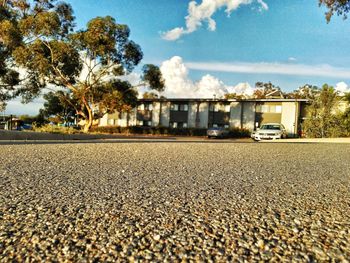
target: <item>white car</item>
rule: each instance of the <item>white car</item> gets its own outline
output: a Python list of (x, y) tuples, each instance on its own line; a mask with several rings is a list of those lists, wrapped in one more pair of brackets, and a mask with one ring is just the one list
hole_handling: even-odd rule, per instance
[(262, 124), (260, 128), (259, 128), (255, 131), (252, 132), (251, 137), (252, 138), (258, 141), (266, 139), (271, 139), (273, 140), (278, 139), (287, 138), (287, 133), (285, 128), (282, 124), (276, 123), (265, 123), (267, 124)]

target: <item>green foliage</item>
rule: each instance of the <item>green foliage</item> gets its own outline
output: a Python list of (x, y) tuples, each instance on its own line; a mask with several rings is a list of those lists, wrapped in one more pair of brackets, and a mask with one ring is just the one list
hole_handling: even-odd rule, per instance
[[(74, 31), (74, 21), (73, 10), (69, 4), (52, 0), (38, 0), (32, 1), (19, 0), (15, 1), (5, 1), (3, 15), (0, 19), (0, 51), (5, 50), (0, 55), (10, 59), (18, 66), (26, 70), (27, 76), (23, 81), (16, 80), (16, 75), (8, 70), (7, 63), (0, 64), (0, 76), (1, 84), (5, 80), (10, 81), (13, 95), (22, 94), (25, 102), (29, 101), (38, 96), (43, 88), (50, 84), (65, 89), (64, 101), (74, 108), (75, 112), (85, 121), (85, 131), (89, 130), (94, 120), (105, 114), (115, 111), (128, 111), (136, 105), (137, 93), (129, 82), (120, 80), (120, 77), (129, 73), (139, 64), (143, 56), (140, 46), (129, 39), (130, 31), (127, 25), (119, 24), (111, 16), (97, 17), (89, 21), (86, 28), (79, 31)], [(159, 68), (152, 65), (146, 65), (143, 71), (144, 75), (142, 79), (153, 89), (162, 90), (164, 87)], [(15, 93), (13, 87), (20, 82), (21, 86)], [(4, 100), (9, 97), (2, 96), (0, 89), (0, 100)]]
[(55, 125), (47, 124), (46, 125), (40, 126), (33, 126), (33, 131), (38, 132), (42, 132), (58, 134), (74, 134), (81, 133), (80, 131), (72, 127), (64, 127)]
[(151, 64), (145, 64), (143, 68), (143, 81), (150, 84), (151, 87), (159, 92), (165, 91), (164, 90), (165, 86), (160, 69), (157, 67)]
[(350, 92), (346, 94), (345, 94), (343, 98), (347, 103), (348, 104), (347, 107), (341, 117), (342, 117), (342, 123), (346, 130), (347, 130), (348, 136), (350, 136)]
[(234, 138), (246, 138), (250, 137), (251, 133), (251, 131), (247, 129), (243, 128), (242, 129), (240, 128), (231, 128), (229, 133), (229, 137)]
[(285, 97), (291, 99), (307, 99), (311, 101), (312, 101), (319, 95), (321, 91), (318, 87), (313, 85), (305, 84), (306, 85), (302, 86), (290, 93), (285, 94)]
[[(92, 127), (91, 132), (99, 133), (118, 134), (135, 134), (156, 135), (160, 135), (183, 136), (200, 136), (202, 137), (207, 135), (207, 129), (199, 128), (176, 128), (161, 127), (163, 126), (157, 127), (152, 127), (132, 126), (128, 127), (108, 126), (102, 126), (98, 127)], [(230, 130), (229, 137), (234, 138), (245, 138), (250, 137), (250, 130), (235, 128)]]
[(47, 123), (43, 115), (39, 114), (35, 116), (26, 115), (22, 115), (18, 116), (18, 119), (22, 121), (27, 124), (31, 124), (36, 127), (42, 126), (43, 124)]
[(225, 99), (242, 99), (245, 97), (242, 95), (238, 95), (235, 93), (226, 93), (224, 96)]
[(73, 106), (69, 103), (72, 103), (72, 99), (70, 98), (70, 94), (62, 91), (59, 91), (55, 92), (50, 92), (42, 96), (46, 100), (44, 104), (44, 108), (40, 110), (40, 113), (47, 118), (51, 116), (55, 116), (58, 120), (61, 120), (58, 122), (73, 122), (74, 120), (75, 110)]
[(303, 124), (303, 130), (307, 137), (321, 138), (326, 137), (332, 137), (349, 136), (349, 129), (346, 125), (343, 114), (337, 111), (337, 104), (339, 100), (337, 93), (332, 86), (325, 84), (319, 94), (315, 98), (312, 102), (307, 108), (307, 118)]
[(256, 89), (253, 94), (255, 98), (260, 99), (265, 99), (267, 95), (271, 93), (272, 92), (277, 91), (281, 91), (280, 87), (278, 86), (276, 86), (270, 82), (266, 83), (262, 82), (257, 82), (255, 85)]
[(0, 112), (1, 112), (5, 111), (7, 104), (5, 102), (1, 102), (0, 100)]
[(150, 92), (145, 92), (143, 95), (143, 99), (157, 99), (159, 97), (156, 93)]
[(16, 92), (15, 87), (19, 82), (19, 73), (12, 69), (10, 63), (11, 53), (14, 48), (20, 43), (21, 37), (18, 31), (16, 26), (15, 13), (11, 12), (11, 10), (5, 0), (0, 6), (0, 101), (4, 107), (6, 101), (16, 96)]
[(36, 121), (37, 119), (37, 117), (35, 116), (24, 115), (20, 115), (19, 117), (18, 115), (18, 119), (23, 121), (25, 123), (32, 123)]
[(347, 18), (347, 14), (350, 10), (350, 1), (348, 0), (319, 0), (319, 4), (322, 5), (326, 6), (328, 9), (327, 13), (326, 11), (326, 18), (328, 23), (330, 21), (332, 16), (336, 13), (336, 14), (344, 17), (345, 20)]

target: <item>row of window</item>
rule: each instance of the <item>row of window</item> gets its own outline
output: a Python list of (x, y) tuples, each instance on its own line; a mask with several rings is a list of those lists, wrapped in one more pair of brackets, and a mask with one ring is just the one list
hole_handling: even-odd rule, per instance
[(153, 109), (153, 104), (149, 103), (144, 103), (146, 104), (142, 104), (138, 105), (138, 108), (137, 109), (142, 111), (147, 110), (152, 111)]
[(171, 122), (170, 125), (171, 128), (187, 128), (188, 126), (187, 122)]
[(171, 104), (171, 110), (174, 111), (188, 111), (188, 104)]
[(210, 104), (209, 110), (212, 112), (219, 112), (219, 111), (223, 112), (227, 112), (229, 113), (231, 108), (229, 104)]
[[(188, 123), (186, 122), (170, 122), (170, 125), (168, 125), (172, 128), (188, 128)], [(139, 126), (151, 127), (152, 123), (152, 121), (144, 121), (138, 120), (137, 123), (138, 127)], [(107, 121), (109, 125), (114, 125), (118, 124), (118, 120), (111, 119)], [(227, 125), (216, 124), (212, 124), (212, 127), (220, 127), (229, 128), (229, 127), (228, 123)]]
[[(282, 106), (280, 105), (268, 105), (264, 104), (266, 105), (257, 105), (256, 108), (256, 112), (265, 113), (281, 113), (282, 111)], [(218, 111), (225, 112), (230, 112), (230, 105), (228, 104), (210, 104), (209, 110), (212, 112), (220, 112)], [(171, 104), (171, 110), (174, 111), (188, 111), (189, 107), (188, 104)], [(152, 111), (153, 109), (153, 104), (151, 103), (145, 103), (138, 105), (138, 110), (143, 110), (141, 111), (147, 110)]]
[[(225, 112), (230, 112), (230, 108), (231, 108), (229, 104), (210, 104), (209, 110), (212, 112), (220, 112), (218, 111)], [(171, 104), (171, 111), (188, 111), (189, 109), (189, 108), (188, 104)], [(153, 104), (149, 103), (144, 103), (139, 105), (138, 106), (138, 110), (144, 111), (145, 110), (153, 111)]]
[(221, 127), (224, 128), (229, 128), (229, 125), (227, 124), (223, 125), (217, 124), (212, 124), (212, 127), (215, 128)]
[(282, 111), (282, 105), (268, 105), (264, 104), (266, 105), (257, 105), (256, 108), (256, 112), (263, 113), (281, 113)]
[[(174, 111), (188, 111), (188, 104), (171, 104), (171, 110)], [(152, 111), (153, 109), (153, 104), (149, 103), (146, 103), (138, 105), (138, 110), (142, 110), (141, 111), (147, 110)]]
[(151, 121), (142, 121), (138, 120), (137, 123), (138, 126), (142, 126), (149, 127), (153, 124), (152, 123)]

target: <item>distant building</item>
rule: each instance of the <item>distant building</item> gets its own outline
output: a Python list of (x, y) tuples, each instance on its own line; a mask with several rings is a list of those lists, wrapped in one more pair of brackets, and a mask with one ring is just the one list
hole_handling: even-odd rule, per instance
[(107, 114), (99, 120), (99, 126), (119, 126), (123, 127), (130, 126), (136, 126), (155, 127), (159, 126), (175, 128), (206, 128), (213, 127), (242, 128), (254, 130), (263, 123), (280, 123), (284, 125), (290, 136), (297, 136), (300, 129), (300, 124), (305, 113), (306, 99), (285, 99), (281, 98), (255, 99), (244, 99), (240, 100), (232, 99), (187, 99), (139, 99), (137, 108), (128, 113), (121, 113)]

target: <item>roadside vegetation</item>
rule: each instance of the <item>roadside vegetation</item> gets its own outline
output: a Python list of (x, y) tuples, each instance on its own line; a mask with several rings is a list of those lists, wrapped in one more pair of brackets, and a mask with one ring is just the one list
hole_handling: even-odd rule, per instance
[[(137, 100), (137, 93), (133, 86), (122, 77), (131, 73), (144, 57), (140, 46), (130, 39), (130, 30), (128, 26), (117, 22), (110, 16), (94, 18), (88, 22), (86, 28), (76, 31), (74, 13), (71, 6), (67, 3), (53, 0), (37, 0), (33, 1), (21, 0), (5, 0), (0, 2), (0, 103), (15, 97), (21, 95), (24, 102), (28, 102), (41, 95), (44, 89), (59, 90), (56, 94), (60, 101), (70, 106), (81, 120), (84, 120), (83, 131), (88, 132), (92, 126), (94, 121), (107, 113), (118, 111), (127, 111), (134, 107)], [(141, 82), (136, 86), (146, 86), (158, 91), (163, 91), (164, 83), (159, 68), (147, 63), (142, 70)], [(18, 72), (19, 67), (25, 74)]]
[(33, 125), (33, 131), (38, 132), (42, 132), (58, 134), (74, 134), (81, 133), (83, 132), (79, 130), (74, 128), (75, 127), (66, 127), (55, 125), (50, 124), (46, 124), (46, 125), (39, 126)]
[[(295, 99), (307, 99), (306, 116), (302, 123), (302, 130), (303, 136), (311, 138), (334, 137), (350, 137), (350, 94), (341, 94), (332, 87), (326, 84), (321, 88), (313, 85), (305, 85), (290, 93), (284, 93), (277, 87), (270, 83), (261, 83), (262, 88), (255, 92), (255, 98), (266, 98), (266, 95), (276, 90), (282, 94), (284, 98)], [(81, 127), (77, 125), (79, 116), (75, 112), (74, 108), (63, 99), (61, 92), (50, 92), (44, 95), (45, 102), (43, 107), (37, 116), (32, 117), (24, 115), (18, 117), (26, 123), (33, 124), (33, 131), (57, 133), (66, 133), (70, 134), (80, 132)], [(95, 123), (88, 132), (96, 133), (119, 134), (137, 134), (160, 135), (206, 136), (206, 129), (185, 128), (181, 129), (174, 129), (167, 127), (147, 127), (135, 126), (125, 127), (111, 126), (99, 127)], [(249, 131), (245, 129), (230, 129), (230, 137), (234, 138), (241, 137), (249, 137)], [(226, 99), (241, 99), (241, 97), (231, 93)]]
[[(68, 127), (67, 132), (73, 132), (69, 127), (81, 120), (83, 132), (105, 130), (120, 133), (128, 132), (170, 134), (175, 132), (168, 128), (158, 127), (154, 128), (128, 127), (124, 129), (119, 127), (107, 128), (94, 127), (94, 123), (106, 113), (130, 111), (137, 103), (136, 86), (147, 86), (153, 91), (164, 91), (164, 81), (158, 67), (150, 64), (145, 65), (142, 70), (142, 82), (133, 87), (124, 77), (131, 73), (143, 58), (141, 47), (131, 40), (129, 27), (116, 21), (110, 16), (92, 18), (83, 29), (76, 29), (74, 12), (71, 6), (63, 1), (47, 0), (2, 0), (0, 4), (0, 112), (5, 109), (7, 101), (21, 95), (23, 102), (27, 103), (42, 95), (46, 101), (44, 108), (31, 122), (37, 131), (63, 131), (67, 128), (52, 124), (63, 124)], [(266, 98), (271, 95), (293, 99), (302, 98), (308, 99), (310, 104), (307, 110), (307, 117), (303, 123), (303, 133), (308, 137), (329, 137), (350, 136), (350, 109), (338, 110), (341, 102), (350, 102), (350, 94), (337, 94), (333, 88), (325, 84), (322, 89), (312, 85), (305, 85), (294, 92), (284, 93), (281, 88), (270, 83), (257, 82), (253, 98)], [(327, 8), (326, 19), (328, 23), (334, 14), (347, 18), (350, 7), (350, 0), (319, 0), (319, 5)], [(190, 135), (202, 132), (189, 129), (177, 132)], [(153, 92), (144, 93), (144, 98), (156, 98), (160, 96)], [(243, 95), (225, 94), (227, 99), (241, 99)], [(25, 73), (18, 71), (20, 67)]]
[[(107, 134), (133, 134), (156, 135), (163, 135), (168, 136), (166, 135), (177, 136), (207, 136), (207, 129), (199, 128), (175, 128), (177, 129), (172, 128), (159, 126), (160, 127), (151, 127), (133, 126), (127, 127), (109, 126), (97, 127), (98, 126), (91, 128), (91, 132)], [(233, 138), (245, 138), (250, 137), (250, 131), (246, 129), (241, 129), (235, 128), (237, 129), (230, 129), (228, 137)]]
[(332, 86), (325, 85), (320, 89), (315, 89), (311, 92), (313, 93), (311, 98), (309, 98), (310, 104), (307, 108), (307, 115), (306, 119), (303, 123), (303, 130), (306, 137), (314, 138), (333, 137), (346, 137), (350, 136), (350, 93), (341, 96), (336, 92)]

